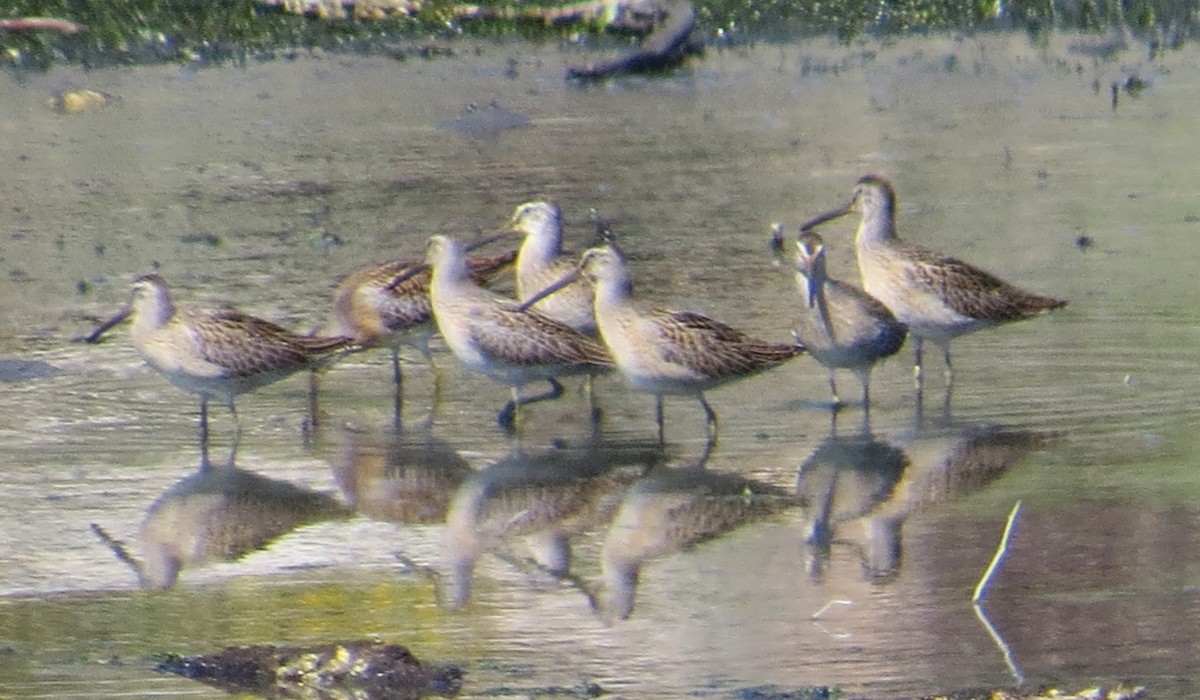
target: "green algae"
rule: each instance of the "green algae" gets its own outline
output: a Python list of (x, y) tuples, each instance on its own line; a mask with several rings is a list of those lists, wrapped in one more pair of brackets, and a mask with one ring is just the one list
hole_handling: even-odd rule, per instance
[[(575, 35), (602, 33), (604, 25), (593, 17), (571, 24), (531, 21), (525, 6), (506, 0), (484, 0), (477, 5), (483, 12), (468, 12), (460, 0), (425, 0), (398, 11), (367, 13), (296, 13), (256, 0), (127, 0), (118, 3), (105, 0), (12, 0), (0, 12), (0, 19), (55, 17), (86, 25), (84, 32), (68, 33), (42, 30), (0, 31), (0, 60), (11, 66), (44, 69), (59, 63), (91, 66), (155, 62), (235, 62), (293, 56), (296, 52), (319, 50), (391, 53), (398, 58), (436, 56), (418, 45), (463, 35), (508, 36), (536, 40), (558, 40)], [(1024, 29), (1034, 34), (1059, 29), (1140, 34), (1148, 43), (1182, 44), (1196, 34), (1200, 11), (1187, 0), (920, 0), (700, 0), (696, 7), (701, 38), (707, 41), (737, 41), (832, 33), (846, 40), (864, 34), (880, 35), (936, 30)]]

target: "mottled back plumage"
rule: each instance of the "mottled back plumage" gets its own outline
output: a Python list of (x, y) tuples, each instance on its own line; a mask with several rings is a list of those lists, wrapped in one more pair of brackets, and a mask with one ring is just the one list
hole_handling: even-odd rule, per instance
[(774, 367), (805, 351), (800, 344), (771, 343), (753, 338), (738, 330), (696, 312), (667, 310), (641, 305), (632, 298), (632, 280), (623, 256), (615, 247), (609, 245), (585, 251), (579, 270), (591, 282), (595, 292), (594, 311), (600, 335), (618, 368), (632, 386), (656, 396), (656, 413), (660, 441), (664, 436), (662, 398), (665, 394), (688, 394), (696, 397), (705, 411), (710, 450), (716, 439), (716, 415), (703, 396), (706, 389)]
[(965, 316), (991, 323), (1000, 323), (1022, 319), (1065, 306), (1067, 302), (1025, 291), (992, 274), (958, 259), (906, 242), (899, 242), (895, 247), (898, 253), (908, 259), (909, 263), (904, 269), (907, 281), (911, 286), (923, 288), (942, 299), (951, 309)]
[[(334, 293), (333, 315), (323, 331), (350, 336), (364, 346), (377, 347), (393, 346), (409, 340), (404, 333), (424, 325), (430, 325), (428, 332), (432, 333), (432, 312), (429, 294), (430, 271), (424, 270), (396, 284), (398, 278), (424, 262), (419, 258), (400, 258), (395, 260), (366, 266), (352, 272), (342, 279)], [(469, 257), (467, 263), (473, 280), (478, 284), (486, 284), (515, 261), (516, 251), (508, 251), (497, 254)], [(421, 340), (414, 338), (414, 344), (424, 351)]]
[(1066, 305), (1066, 301), (1031, 293), (1006, 282), (992, 274), (965, 262), (898, 239), (895, 223), (895, 193), (889, 182), (877, 175), (866, 175), (859, 180), (851, 200), (847, 204), (813, 218), (801, 227), (806, 230), (856, 210), (862, 213), (855, 240), (860, 272), (864, 289), (886, 305), (899, 321), (907, 325), (914, 339), (915, 373), (919, 388), (922, 380), (921, 357), (923, 339), (931, 340), (942, 349), (947, 365), (946, 373), (948, 382), (952, 381), (949, 344), (956, 337), (995, 325), (1028, 318)]
[(773, 343), (756, 339), (736, 329), (695, 312), (658, 310), (651, 315), (657, 325), (662, 343), (660, 350), (664, 360), (682, 365), (712, 380), (728, 380), (749, 375), (772, 368), (804, 352), (804, 347), (794, 343)]
[[(602, 345), (568, 326), (533, 311), (521, 311), (518, 303), (482, 288), (470, 280), (461, 245), (447, 236), (432, 236), (429, 245), (428, 260), (433, 270), (430, 292), (434, 316), (440, 334), (454, 355), (466, 366), (513, 388), (513, 398), (499, 414), (500, 424), (514, 428), (516, 410), (524, 403), (560, 396), (562, 388), (556, 377), (578, 374), (593, 374), (609, 370), (613, 363)], [(521, 387), (537, 379), (550, 382), (552, 392), (534, 400), (521, 397)]]
[(207, 439), (207, 402), (210, 397), (224, 399), (236, 417), (234, 402), (236, 396), (277, 381), (301, 370), (317, 368), (355, 347), (352, 339), (341, 336), (328, 337), (300, 335), (271, 322), (234, 310), (178, 309), (174, 303), (167, 283), (158, 275), (145, 275), (134, 280), (131, 308), (133, 344), (149, 365), (178, 387), (201, 396), (201, 436)]
[[(604, 371), (613, 368), (613, 361), (603, 346), (563, 323), (532, 310), (518, 311), (519, 303), (500, 303), (490, 313), (484, 312), (476, 315), (476, 320), (482, 322), (471, 324), (472, 337), (485, 354), (512, 364), (529, 366), (566, 363), (578, 365), (581, 371)], [(520, 353), (513, 350), (514, 341), (522, 346)]]
[(213, 310), (184, 310), (179, 313), (180, 321), (195, 335), (202, 359), (224, 368), (227, 376), (245, 378), (267, 373), (310, 368), (327, 356), (352, 345), (353, 341), (345, 337), (329, 337), (301, 335), (268, 321), (231, 309)]

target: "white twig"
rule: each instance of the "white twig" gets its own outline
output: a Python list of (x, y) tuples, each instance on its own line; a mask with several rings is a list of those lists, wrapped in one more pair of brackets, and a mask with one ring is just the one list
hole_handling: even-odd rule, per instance
[(984, 597), (997, 569), (1007, 553), (1014, 525), (1022, 504), (1019, 500), (1014, 505), (1009, 515), (998, 547), (989, 565), (974, 589), (972, 603), (979, 603)]
[(1001, 651), (1006, 664), (1017, 685), (1023, 685), (1026, 681), (1024, 674), (1016, 661), (1011, 648), (996, 628), (992, 624), (986, 613), (978, 603), (973, 603), (973, 609), (976, 615), (994, 642)]
[(848, 606), (853, 604), (853, 601), (841, 599), (833, 599), (829, 601), (817, 611), (810, 616), (810, 619), (816, 620), (821, 618), (822, 615), (835, 605), (841, 605)]

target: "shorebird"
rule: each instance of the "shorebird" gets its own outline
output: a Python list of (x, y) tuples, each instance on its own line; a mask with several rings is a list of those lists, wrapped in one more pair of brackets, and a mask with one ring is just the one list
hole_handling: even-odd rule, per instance
[[(399, 359), (399, 349), (406, 345), (419, 351), (433, 370), (435, 387), (440, 376), (433, 361), (429, 343), (436, 330), (429, 295), (430, 272), (426, 269), (397, 283), (397, 279), (414, 268), (424, 264), (420, 259), (403, 258), (358, 268), (342, 279), (333, 293), (332, 311), (325, 325), (317, 332), (321, 335), (350, 337), (362, 348), (390, 348), (394, 383), (399, 394), (402, 386), (402, 372)], [(472, 256), (466, 260), (472, 279), (479, 284), (484, 284), (513, 262), (516, 256), (514, 250), (487, 256)]]
[(234, 403), (237, 396), (282, 379), (296, 372), (319, 367), (354, 347), (351, 338), (299, 335), (268, 321), (233, 310), (221, 309), (184, 309), (176, 306), (167, 283), (158, 274), (139, 276), (132, 285), (132, 300), (128, 313), (132, 318), (132, 338), (134, 346), (148, 364), (176, 386), (200, 396), (200, 432), (203, 443), (208, 439), (207, 404), (210, 399), (223, 399), (230, 409), (239, 436), (241, 431)]
[(706, 433), (710, 450), (716, 441), (717, 416), (704, 397), (705, 390), (772, 368), (804, 352), (803, 345), (774, 343), (755, 339), (742, 332), (698, 313), (663, 309), (639, 304), (633, 299), (631, 274), (621, 253), (610, 244), (585, 251), (577, 269), (523, 304), (524, 308), (568, 285), (581, 275), (591, 282), (595, 292), (594, 311), (599, 333), (621, 372), (633, 387), (655, 395), (657, 428), (660, 442), (664, 439), (663, 397), (668, 394), (695, 396), (706, 414)]
[(1066, 301), (1025, 291), (967, 263), (898, 238), (895, 223), (895, 194), (890, 182), (876, 175), (866, 175), (859, 179), (851, 200), (843, 206), (815, 217), (802, 225), (802, 232), (857, 210), (862, 214), (856, 235), (857, 259), (863, 286), (867, 292), (885, 304), (900, 322), (906, 325), (914, 340), (914, 372), (918, 389), (923, 385), (922, 358), (923, 341), (929, 340), (941, 349), (945, 360), (947, 389), (954, 383), (949, 344), (956, 337), (982, 329), (1035, 316), (1066, 305)]
[[(516, 287), (518, 300), (525, 302), (535, 294), (572, 271), (578, 264), (579, 256), (563, 252), (562, 242), (561, 213), (557, 206), (549, 202), (538, 201), (522, 204), (515, 209), (511, 222), (512, 229), (524, 237), (516, 259)], [(595, 336), (597, 332), (593, 311), (593, 293), (590, 285), (582, 279), (535, 303), (532, 308), (585, 334)]]
[[(471, 369), (512, 387), (513, 398), (499, 414), (499, 422), (506, 427), (513, 427), (520, 405), (558, 397), (564, 390), (556, 378), (563, 376), (604, 372), (612, 368), (612, 360), (603, 345), (566, 325), (537, 312), (520, 312), (518, 303), (476, 285), (470, 278), (462, 245), (448, 236), (436, 235), (430, 238), (427, 259), (433, 271), (430, 289), (433, 313), (439, 332), (454, 355)], [(551, 384), (550, 393), (526, 399), (520, 393), (525, 384), (539, 379)]]
[(862, 399), (864, 410), (869, 410), (869, 382), (873, 364), (898, 352), (906, 338), (907, 330), (884, 304), (855, 286), (829, 277), (826, 270), (826, 248), (820, 234), (811, 231), (800, 234), (796, 243), (795, 280), (803, 301), (797, 314), (794, 335), (808, 350), (812, 357), (829, 369), (829, 381), (834, 408), (841, 405), (835, 379), (835, 369), (850, 369), (862, 383)]

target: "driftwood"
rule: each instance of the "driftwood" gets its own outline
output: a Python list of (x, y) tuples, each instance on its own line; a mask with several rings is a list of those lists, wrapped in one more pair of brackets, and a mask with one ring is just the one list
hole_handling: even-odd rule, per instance
[(404, 646), (371, 641), (355, 641), (309, 647), (261, 646), (231, 647), (215, 654), (185, 657), (170, 656), (159, 664), (159, 670), (191, 678), (236, 693), (248, 692), (272, 698), (327, 698), (360, 697), (375, 700), (415, 700), (433, 695), (450, 697), (457, 694), (461, 686), (462, 671), (455, 667), (431, 667), (419, 661)]
[[(689, 0), (678, 0), (671, 4), (653, 6), (654, 12), (653, 29), (640, 46), (626, 53), (616, 57), (568, 67), (566, 78), (580, 80), (597, 80), (620, 74), (660, 71), (677, 66), (684, 60), (692, 47), (690, 42), (691, 34), (695, 24), (695, 8)], [(627, 10), (622, 6), (617, 18), (609, 25), (626, 28), (636, 27), (643, 23), (646, 11), (644, 7), (634, 11), (634, 16), (623, 19), (619, 16)]]
[[(621, 74), (660, 71), (679, 65), (694, 48), (690, 41), (696, 18), (692, 0), (586, 0), (557, 7), (501, 7), (461, 4), (449, 9), (455, 18), (461, 20), (534, 21), (550, 26), (578, 23), (600, 23), (609, 31), (648, 35), (639, 46), (619, 56), (567, 67), (566, 78), (576, 80), (597, 80)], [(420, 0), (259, 0), (265, 4), (280, 8), (286, 12), (304, 14), (323, 19), (381, 19), (401, 15), (412, 16), (421, 10)]]
[(510, 9), (463, 5), (456, 9), (455, 16), (462, 19), (538, 20), (549, 26), (583, 22), (602, 22), (607, 30), (648, 35), (639, 47), (618, 56), (568, 67), (566, 77), (575, 80), (597, 80), (621, 74), (660, 71), (679, 65), (693, 49), (690, 39), (695, 23), (695, 8), (690, 0), (667, 2), (660, 0), (593, 0), (552, 8), (533, 7)]

